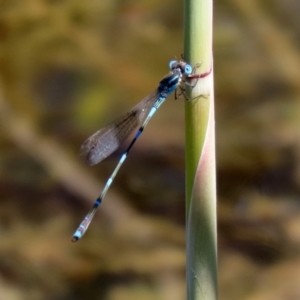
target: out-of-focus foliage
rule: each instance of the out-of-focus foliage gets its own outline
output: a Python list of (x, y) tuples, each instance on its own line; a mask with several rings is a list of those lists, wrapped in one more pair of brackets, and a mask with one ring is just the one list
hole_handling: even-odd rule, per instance
[[(0, 180), (0, 298), (8, 300), (64, 299), (107, 299), (111, 300), (158, 299), (185, 299), (184, 184), (183, 99), (173, 100), (171, 96), (151, 122), (122, 168), (86, 236), (75, 245), (70, 242), (71, 236), (116, 163), (120, 151), (94, 168), (85, 168), (77, 157), (77, 149), (86, 137), (131, 107), (153, 90), (168, 70), (168, 60), (180, 57), (183, 47), (183, 3), (174, 1), (28, 0), (1, 0), (0, 8)], [(215, 1), (214, 30), (214, 63), (216, 90), (216, 128), (217, 132), (220, 299), (275, 300), (300, 298), (298, 278), (300, 241), (300, 195), (299, 126), (300, 73), (298, 1)]]

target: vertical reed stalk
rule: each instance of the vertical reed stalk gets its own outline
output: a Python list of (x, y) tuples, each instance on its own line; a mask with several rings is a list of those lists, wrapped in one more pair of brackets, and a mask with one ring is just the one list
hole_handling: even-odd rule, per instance
[(207, 76), (199, 79), (197, 85), (190, 92), (191, 101), (186, 102), (185, 107), (186, 129), (186, 217), (187, 267), (187, 300), (216, 300), (218, 295), (217, 288), (217, 239), (216, 192), (215, 157), (214, 101), (212, 43), (212, 0), (185, 0), (185, 36), (184, 57), (190, 64), (201, 63), (196, 73), (201, 74), (211, 71)]

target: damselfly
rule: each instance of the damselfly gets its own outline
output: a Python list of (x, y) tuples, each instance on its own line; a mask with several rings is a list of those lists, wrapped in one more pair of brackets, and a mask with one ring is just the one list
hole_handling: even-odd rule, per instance
[(88, 165), (95, 165), (113, 153), (138, 125), (142, 123), (141, 127), (137, 131), (133, 139), (121, 157), (117, 165), (108, 179), (101, 193), (94, 203), (94, 204), (73, 235), (72, 241), (76, 242), (83, 236), (92, 220), (98, 207), (101, 203), (121, 166), (127, 157), (130, 150), (143, 131), (150, 120), (157, 110), (170, 94), (178, 88), (180, 88), (180, 93), (184, 93), (184, 88), (183, 84), (191, 85), (189, 80), (201, 78), (208, 74), (196, 75), (195, 72), (197, 65), (194, 68), (189, 64), (182, 60), (173, 60), (169, 62), (170, 73), (161, 80), (156, 90), (147, 96), (131, 110), (104, 128), (96, 132), (83, 143), (80, 150), (80, 154), (85, 160)]

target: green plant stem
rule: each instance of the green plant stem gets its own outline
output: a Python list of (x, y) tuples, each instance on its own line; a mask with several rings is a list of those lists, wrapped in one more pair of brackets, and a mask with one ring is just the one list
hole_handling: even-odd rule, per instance
[(185, 0), (185, 37), (184, 58), (192, 64), (201, 63), (196, 73), (201, 74), (211, 71), (209, 75), (204, 78), (200, 78), (195, 88), (190, 91), (190, 97), (194, 100), (186, 102), (185, 108), (186, 126), (186, 218), (187, 266), (187, 300), (217, 300), (217, 261), (216, 198), (215, 151), (214, 106), (212, 52), (212, 0)]

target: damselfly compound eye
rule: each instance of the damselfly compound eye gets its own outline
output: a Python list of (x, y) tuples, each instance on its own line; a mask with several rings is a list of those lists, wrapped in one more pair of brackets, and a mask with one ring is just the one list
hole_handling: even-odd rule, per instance
[(173, 70), (175, 64), (177, 64), (177, 61), (176, 60), (172, 60), (169, 62), (169, 66), (170, 70)]
[(192, 72), (192, 67), (188, 64), (187, 63), (184, 69), (184, 73), (188, 75), (190, 75)]

